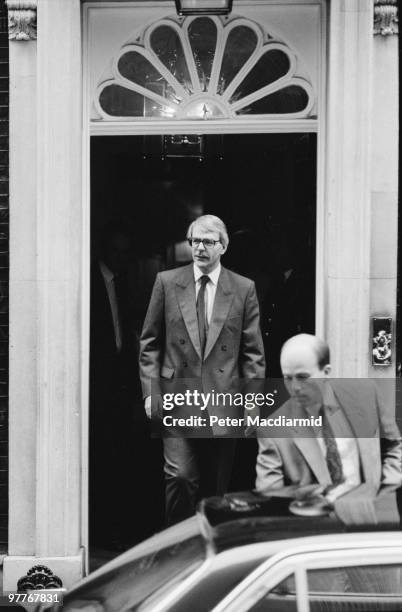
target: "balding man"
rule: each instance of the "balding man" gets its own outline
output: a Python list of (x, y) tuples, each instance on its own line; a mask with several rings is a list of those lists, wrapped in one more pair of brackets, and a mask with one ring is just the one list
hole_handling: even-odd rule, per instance
[[(174, 382), (175, 378), (196, 380), (197, 388), (204, 392), (230, 392), (233, 388), (233, 382), (241, 378), (248, 380), (265, 377), (265, 358), (259, 323), (259, 307), (253, 282), (222, 267), (220, 261), (228, 246), (228, 235), (224, 222), (212, 215), (202, 215), (190, 225), (187, 236), (192, 252), (193, 263), (178, 269), (162, 272), (157, 276), (141, 336), (140, 359), (140, 370), (146, 413), (151, 417), (151, 380), (158, 384), (158, 378)], [(224, 494), (230, 479), (235, 441), (229, 437), (230, 429), (218, 425), (212, 429), (210, 439), (185, 438), (179, 430), (176, 436), (163, 438), (164, 445), (167, 523), (172, 524), (193, 514), (201, 490), (203, 495)], [(238, 408), (208, 405), (209, 416), (235, 416)], [(214, 436), (228, 436), (220, 439)]]
[(270, 417), (281, 415), (293, 419), (312, 417), (321, 425), (309, 427), (292, 426), (271, 432), (271, 437), (259, 437), (256, 489), (263, 490), (290, 485), (321, 485), (330, 500), (334, 500), (347, 491), (363, 483), (368, 483), (376, 492), (381, 485), (402, 485), (402, 449), (400, 433), (396, 424), (392, 409), (382, 403), (374, 382), (366, 379), (330, 379), (330, 354), (328, 345), (313, 335), (300, 334), (291, 338), (283, 345), (280, 360), (283, 375), (290, 399)]

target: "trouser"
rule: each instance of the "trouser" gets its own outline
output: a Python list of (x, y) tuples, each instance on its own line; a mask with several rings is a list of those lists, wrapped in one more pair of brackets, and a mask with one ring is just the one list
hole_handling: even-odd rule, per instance
[(168, 437), (163, 439), (164, 449), (164, 461), (166, 508), (166, 525), (172, 525), (193, 515), (195, 511), (197, 502), (202, 498), (217, 495), (223, 495), (228, 489), (232, 469), (236, 440), (227, 438), (190, 438)]

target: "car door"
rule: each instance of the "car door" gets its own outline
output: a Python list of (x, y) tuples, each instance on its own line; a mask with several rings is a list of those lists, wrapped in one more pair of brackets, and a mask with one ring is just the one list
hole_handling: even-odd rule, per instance
[(397, 541), (393, 543), (389, 540), (381, 541), (381, 534), (375, 534), (378, 541), (353, 543), (349, 538), (346, 544), (339, 543), (335, 548), (326, 547), (321, 544), (318, 551), (309, 546), (305, 548), (299, 547), (274, 556), (255, 571), (213, 610), (216, 612), (350, 612), (400, 612), (402, 608), (402, 542), (395, 533)]

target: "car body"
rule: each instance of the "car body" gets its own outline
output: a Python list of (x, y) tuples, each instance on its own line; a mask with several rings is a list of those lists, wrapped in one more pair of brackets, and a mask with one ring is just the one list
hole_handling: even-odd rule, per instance
[[(289, 513), (289, 499), (272, 495), (263, 497), (255, 493), (233, 494), (220, 498), (211, 498), (202, 503), (197, 515), (154, 536), (125, 553), (81, 581), (64, 597), (63, 612), (83, 611), (88, 612), (203, 612), (290, 611), (305, 612), (394, 612), (402, 610), (402, 535), (398, 510), (400, 491), (383, 499), (382, 507), (384, 520), (349, 526), (333, 513), (317, 517), (296, 517)], [(354, 507), (360, 502), (352, 499)]]

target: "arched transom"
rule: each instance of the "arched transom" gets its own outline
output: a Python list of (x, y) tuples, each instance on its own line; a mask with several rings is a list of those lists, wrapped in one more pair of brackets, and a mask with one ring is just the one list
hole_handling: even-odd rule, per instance
[(95, 98), (95, 105), (100, 117), (105, 120), (165, 119), (208, 120), (240, 117), (245, 115), (267, 117), (311, 118), (314, 105), (314, 93), (312, 85), (304, 73), (300, 74), (297, 55), (286, 43), (273, 37), (254, 21), (242, 17), (224, 18), (203, 16), (199, 17), (168, 17), (146, 27), (141, 34), (121, 47), (112, 62), (112, 71), (98, 83)]

